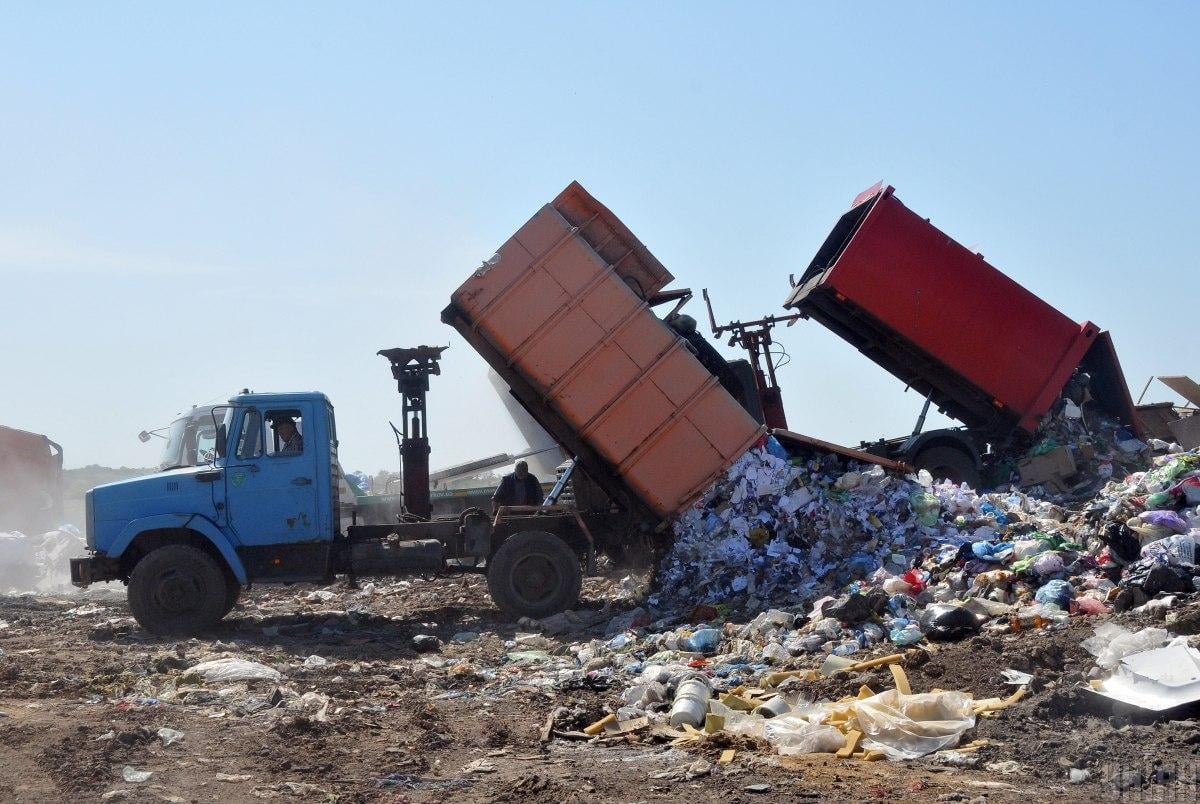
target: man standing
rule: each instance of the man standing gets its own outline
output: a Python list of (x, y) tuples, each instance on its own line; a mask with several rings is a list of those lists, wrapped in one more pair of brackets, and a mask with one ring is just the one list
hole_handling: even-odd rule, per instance
[(494, 515), (499, 507), (517, 505), (536, 506), (541, 504), (544, 498), (540, 484), (534, 476), (529, 473), (527, 461), (521, 460), (516, 463), (514, 472), (505, 476), (501, 481), (492, 499), (492, 511)]

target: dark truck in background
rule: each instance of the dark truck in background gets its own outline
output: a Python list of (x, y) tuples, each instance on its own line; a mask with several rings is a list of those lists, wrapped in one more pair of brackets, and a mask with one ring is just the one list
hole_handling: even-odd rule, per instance
[(982, 457), (989, 452), (1008, 452), (1025, 446), (1071, 382), (1085, 384), (1089, 397), (1138, 436), (1142, 431), (1109, 333), (1090, 321), (1077, 323), (989, 264), (981, 254), (970, 251), (900, 202), (892, 187), (876, 186), (859, 195), (835, 226), (792, 290), (784, 306), (825, 326), (927, 399), (927, 403), (965, 426), (920, 432), (924, 413), (913, 436), (862, 443), (863, 450), (929, 470), (935, 475), (979, 486)]

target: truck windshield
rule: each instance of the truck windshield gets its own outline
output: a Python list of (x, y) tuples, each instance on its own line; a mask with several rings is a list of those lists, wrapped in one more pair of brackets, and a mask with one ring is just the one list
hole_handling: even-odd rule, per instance
[(171, 469), (195, 466), (208, 463), (215, 458), (215, 447), (216, 435), (211, 414), (206, 410), (201, 414), (181, 418), (172, 423), (167, 434), (167, 440), (160, 455), (159, 470), (164, 471)]

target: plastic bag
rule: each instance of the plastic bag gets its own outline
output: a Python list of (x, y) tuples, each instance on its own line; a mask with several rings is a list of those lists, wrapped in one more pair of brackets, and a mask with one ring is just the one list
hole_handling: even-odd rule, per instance
[(816, 753), (834, 753), (845, 744), (845, 735), (834, 726), (813, 724), (800, 715), (791, 714), (769, 719), (766, 723), (764, 731), (765, 738), (780, 755), (794, 755)]
[(910, 503), (921, 525), (928, 527), (935, 525), (938, 521), (941, 505), (937, 497), (927, 492), (915, 492), (910, 497)]
[(282, 679), (281, 673), (261, 663), (229, 657), (198, 663), (182, 674), (186, 677), (196, 677), (206, 682), (219, 683), (230, 683), (263, 680), (277, 682)]
[(1096, 657), (1096, 664), (1105, 669), (1114, 669), (1126, 655), (1162, 647), (1171, 637), (1166, 630), (1158, 628), (1145, 628), (1135, 633), (1114, 623), (1104, 623), (1095, 627), (1095, 635), (1083, 641), (1080, 646)]
[(715, 651), (720, 642), (722, 634), (721, 629), (707, 628), (698, 630), (691, 635), (680, 640), (680, 648), (689, 652), (710, 653)]
[(922, 627), (925, 634), (933, 641), (948, 641), (960, 639), (978, 632), (980, 628), (980, 623), (976, 615), (967, 608), (947, 603), (937, 603), (927, 607), (922, 614)]
[(1044, 578), (1055, 575), (1064, 571), (1065, 566), (1061, 556), (1055, 552), (1045, 552), (1035, 556), (1029, 567), (1040, 577)]
[(1035, 595), (1036, 602), (1043, 605), (1054, 605), (1062, 609), (1067, 609), (1074, 595), (1073, 587), (1065, 580), (1051, 580), (1038, 589)]
[(1139, 515), (1139, 519), (1148, 524), (1151, 525), (1169, 528), (1175, 533), (1183, 534), (1188, 531), (1188, 523), (1174, 511), (1146, 511)]
[(986, 561), (998, 563), (1006, 562), (1013, 554), (1014, 545), (1009, 542), (974, 542), (971, 546), (973, 555), (977, 558)]
[(964, 693), (953, 691), (905, 695), (894, 689), (851, 704), (850, 727), (863, 732), (863, 748), (881, 750), (890, 760), (913, 759), (957, 744), (964, 733), (975, 725), (972, 698)]
[(1142, 559), (1153, 558), (1168, 563), (1196, 564), (1196, 538), (1188, 532), (1171, 536), (1145, 545), (1140, 552)]

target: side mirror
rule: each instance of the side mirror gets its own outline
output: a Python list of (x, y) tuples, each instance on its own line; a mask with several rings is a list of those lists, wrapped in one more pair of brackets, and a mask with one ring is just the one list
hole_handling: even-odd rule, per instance
[(227, 437), (227, 428), (224, 422), (217, 424), (215, 446), (218, 459), (226, 457)]

